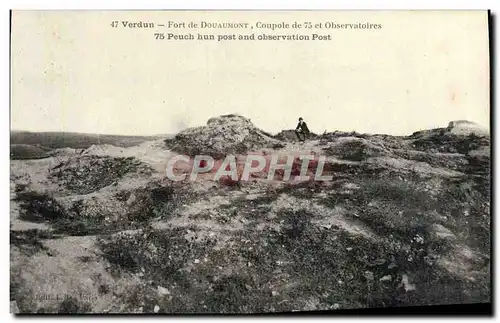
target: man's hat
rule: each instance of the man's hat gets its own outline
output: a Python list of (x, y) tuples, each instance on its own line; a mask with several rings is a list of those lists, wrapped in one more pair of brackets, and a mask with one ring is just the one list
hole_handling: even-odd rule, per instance
[(299, 121), (303, 120), (303, 118), (301, 117), (299, 117)]

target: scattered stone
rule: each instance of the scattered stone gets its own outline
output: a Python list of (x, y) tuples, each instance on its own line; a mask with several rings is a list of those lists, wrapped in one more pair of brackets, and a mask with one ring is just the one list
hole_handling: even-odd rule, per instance
[(417, 234), (414, 238), (414, 241), (420, 244), (423, 244), (424, 242), (424, 238)]
[(159, 286), (156, 288), (158, 289), (158, 293), (161, 295), (169, 295), (170, 293), (170, 291), (166, 288)]
[(383, 282), (386, 281), (390, 281), (392, 280), (392, 276), (390, 275), (386, 275), (379, 279), (379, 281)]
[(472, 260), (474, 258), (474, 254), (472, 250), (466, 246), (464, 246), (459, 250), (458, 255), (459, 255), (464, 258), (468, 260)]
[(155, 305), (154, 309), (154, 313), (158, 313), (160, 309), (161, 308), (157, 305)]
[(343, 188), (351, 190), (355, 189), (359, 189), (360, 188), (359, 185), (352, 183), (347, 183), (343, 185)]
[(369, 266), (376, 266), (384, 264), (386, 261), (386, 260), (382, 258), (378, 258), (372, 261), (369, 261)]
[(271, 293), (273, 297), (278, 295), (278, 292), (276, 291), (272, 291), (272, 293)]
[(195, 259), (194, 262), (196, 264), (200, 263), (200, 260), (199, 259)]
[(364, 276), (367, 280), (368, 281), (372, 281), (374, 280), (374, 276), (372, 272), (370, 271), (365, 271)]
[(451, 239), (451, 240), (456, 238), (455, 234), (448, 229), (442, 225), (438, 224), (434, 224), (433, 226), (432, 224), (432, 231), (438, 238), (447, 239)]
[(10, 302), (10, 312), (13, 314), (18, 314), (20, 312), (18, 306), (17, 307), (17, 303), (15, 300)]
[(404, 288), (406, 292), (415, 290), (416, 288), (416, 286), (415, 285), (410, 283), (409, 280), (408, 276), (405, 274), (403, 274), (401, 283)]
[(247, 200), (255, 200), (260, 196), (257, 194), (249, 194), (244, 198)]
[(353, 248), (351, 247), (347, 247), (346, 250), (349, 251), (353, 250)]
[(435, 257), (431, 255), (427, 255), (429, 256), (424, 256), (423, 259), (425, 263), (431, 266), (434, 265), (435, 261)]
[(338, 303), (334, 303), (336, 304), (333, 304), (333, 309), (336, 310), (340, 308), (340, 305)]

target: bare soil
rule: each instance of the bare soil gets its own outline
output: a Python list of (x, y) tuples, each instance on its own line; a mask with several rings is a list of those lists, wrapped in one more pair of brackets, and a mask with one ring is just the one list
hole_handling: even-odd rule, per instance
[(201, 176), (198, 181), (173, 183), (164, 177), (164, 168), (169, 157), (177, 154), (166, 148), (163, 139), (126, 147), (106, 145), (88, 147), (85, 151), (63, 149), (44, 159), (11, 160), (11, 307), (22, 313), (259, 313), (490, 302), (490, 177), (489, 138), (476, 136), (454, 137), (439, 131), (404, 137), (335, 132), (302, 144), (287, 140), (274, 148), (246, 147), (264, 154), (311, 152), (328, 155), (327, 168), (334, 177), (330, 182), (267, 181), (257, 176), (251, 181), (234, 184)]

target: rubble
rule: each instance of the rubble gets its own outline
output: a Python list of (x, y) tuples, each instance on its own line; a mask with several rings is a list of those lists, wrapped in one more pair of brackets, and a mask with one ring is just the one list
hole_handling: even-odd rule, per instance
[[(294, 129), (290, 129), (288, 130), (283, 130), (277, 134), (273, 136), (276, 139), (287, 142), (294, 142), (298, 139)], [(309, 140), (314, 140), (320, 137), (317, 134), (310, 132), (307, 138)]]
[(223, 158), (229, 154), (243, 154), (247, 152), (265, 148), (272, 148), (276, 145), (283, 145), (279, 140), (275, 139), (269, 134), (255, 127), (249, 119), (238, 115), (233, 114), (212, 118), (208, 121), (206, 126), (190, 128), (180, 132), (173, 138), (165, 140), (167, 147), (179, 153), (190, 156), (201, 155), (208, 155), (217, 158)]

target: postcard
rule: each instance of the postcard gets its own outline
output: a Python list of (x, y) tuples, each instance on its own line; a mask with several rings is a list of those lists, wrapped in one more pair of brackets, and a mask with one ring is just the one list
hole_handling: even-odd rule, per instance
[(430, 313), (452, 304), (451, 312), (481, 312), (491, 306), (490, 149), (490, 16), (488, 11), (331, 11), (106, 10), (12, 10), (11, 15), (10, 248), (10, 311), (19, 314), (243, 314), (302, 313), (355, 314), (367, 311)]

